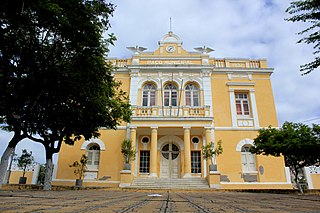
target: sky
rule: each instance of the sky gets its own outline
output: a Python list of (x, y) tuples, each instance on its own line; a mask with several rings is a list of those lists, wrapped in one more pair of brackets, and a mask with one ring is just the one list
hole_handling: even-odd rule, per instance
[[(299, 69), (300, 65), (311, 62), (314, 58), (312, 45), (302, 44), (296, 44), (301, 37), (297, 33), (310, 25), (306, 23), (284, 21), (290, 16), (285, 11), (290, 4), (290, 0), (147, 0), (118, 0), (112, 2), (117, 5), (114, 15), (110, 20), (111, 26), (107, 33), (114, 33), (117, 38), (114, 46), (110, 46), (109, 57), (129, 58), (133, 55), (126, 47), (139, 45), (148, 48), (147, 51), (154, 51), (158, 46), (158, 42), (170, 29), (170, 16), (171, 18), (171, 30), (182, 39), (184, 48), (188, 51), (194, 51), (193, 47), (206, 46), (212, 48), (216, 51), (210, 53), (210, 57), (223, 58), (250, 58), (254, 59), (267, 58), (268, 66), (274, 68), (274, 72), (271, 77), (278, 119), (280, 127), (285, 121), (302, 122), (306, 124), (320, 123), (320, 69), (302, 77)], [(44, 150), (40, 144), (23, 141), (17, 145), (17, 153), (20, 154), (23, 148), (34, 151), (36, 160), (41, 163), (45, 162)], [(13, 134), (0, 131), (0, 156)]]

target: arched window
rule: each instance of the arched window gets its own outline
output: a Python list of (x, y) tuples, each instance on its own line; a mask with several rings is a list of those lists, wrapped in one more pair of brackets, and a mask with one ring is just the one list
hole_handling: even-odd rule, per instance
[(100, 148), (98, 144), (89, 144), (87, 148), (87, 156), (88, 158), (87, 167), (89, 170), (92, 169), (98, 169), (100, 158)]
[(143, 87), (143, 98), (142, 105), (145, 106), (153, 106), (155, 105), (156, 97), (156, 88), (154, 84), (149, 83), (147, 84)]
[(177, 106), (177, 88), (174, 84), (171, 83), (167, 84), (164, 88), (164, 106)]
[(257, 171), (256, 168), (256, 164), (255, 157), (249, 150), (251, 146), (252, 145), (245, 144), (247, 145), (242, 146), (241, 150), (242, 164), (242, 169), (243, 173), (248, 173)]
[(199, 90), (197, 86), (193, 84), (188, 84), (185, 88), (185, 105), (188, 106), (199, 106)]

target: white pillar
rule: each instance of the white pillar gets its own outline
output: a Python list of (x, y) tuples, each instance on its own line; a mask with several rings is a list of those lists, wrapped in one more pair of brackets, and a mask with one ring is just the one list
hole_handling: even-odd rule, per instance
[(149, 177), (157, 177), (157, 128), (159, 127), (153, 127), (155, 126), (151, 127), (151, 150), (150, 168), (150, 172)]
[(237, 120), (236, 109), (235, 98), (234, 89), (229, 89), (230, 105), (231, 111), (232, 123), (232, 127), (237, 127)]
[(252, 112), (254, 120), (254, 127), (256, 128), (260, 128), (259, 120), (258, 115), (257, 109), (255, 96), (254, 91), (254, 89), (250, 89), (250, 98), (252, 110)]

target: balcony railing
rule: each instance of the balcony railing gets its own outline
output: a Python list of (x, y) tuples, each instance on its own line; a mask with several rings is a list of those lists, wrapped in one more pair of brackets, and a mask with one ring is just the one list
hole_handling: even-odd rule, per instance
[(131, 116), (138, 117), (209, 117), (210, 115), (210, 106), (205, 106), (193, 107), (189, 106), (177, 107), (173, 107), (163, 106), (165, 107), (159, 106), (132, 106), (133, 115)]

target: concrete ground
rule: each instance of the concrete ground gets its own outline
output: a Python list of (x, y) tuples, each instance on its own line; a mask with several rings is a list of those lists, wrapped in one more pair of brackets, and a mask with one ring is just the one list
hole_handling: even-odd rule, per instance
[(95, 190), (76, 190), (54, 191), (25, 191), (21, 190), (7, 191), (6, 190), (0, 191), (0, 212), (98, 212), (274, 212), (320, 212), (320, 195), (277, 194), (265, 193), (251, 193), (223, 191), (144, 191), (105, 190), (97, 189)]

